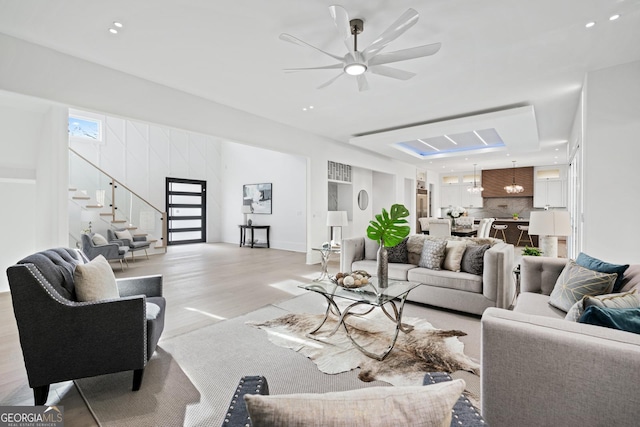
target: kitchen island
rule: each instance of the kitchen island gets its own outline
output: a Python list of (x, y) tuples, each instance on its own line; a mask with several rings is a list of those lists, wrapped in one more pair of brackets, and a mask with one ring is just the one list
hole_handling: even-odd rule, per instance
[[(521, 218), (517, 219), (509, 218), (497, 218), (492, 225), (506, 225), (509, 227), (505, 230), (506, 243), (512, 244), (516, 246), (520, 234), (520, 230), (516, 227), (519, 225), (529, 225), (529, 219)], [(538, 236), (531, 236), (534, 247), (538, 247)], [(521, 241), (519, 246), (532, 246), (527, 239)], [(494, 237), (495, 231), (492, 227), (490, 233), (490, 237)], [(502, 234), (499, 230), (497, 238), (502, 238)]]

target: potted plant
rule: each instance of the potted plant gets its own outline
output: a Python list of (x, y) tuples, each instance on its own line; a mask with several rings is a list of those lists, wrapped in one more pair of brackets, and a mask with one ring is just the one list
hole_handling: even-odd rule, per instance
[(525, 256), (540, 256), (543, 254), (542, 253), (538, 248), (525, 246), (525, 247), (522, 251), (522, 255)]
[(410, 229), (408, 222), (405, 218), (410, 214), (407, 208), (401, 204), (393, 204), (389, 212), (383, 208), (382, 213), (375, 216), (376, 220), (371, 220), (367, 230), (367, 237), (378, 242), (380, 246), (377, 255), (377, 270), (378, 284), (379, 288), (386, 288), (388, 285), (388, 256), (386, 248), (396, 246), (410, 233)]

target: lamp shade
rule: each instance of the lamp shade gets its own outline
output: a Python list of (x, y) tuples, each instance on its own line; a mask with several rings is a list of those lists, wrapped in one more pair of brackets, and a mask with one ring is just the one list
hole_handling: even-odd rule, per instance
[(571, 233), (570, 216), (568, 211), (541, 211), (537, 212), (531, 212), (528, 234), (542, 236), (569, 236)]
[(346, 211), (328, 211), (327, 218), (327, 226), (333, 227), (342, 226), (348, 226), (348, 219)]

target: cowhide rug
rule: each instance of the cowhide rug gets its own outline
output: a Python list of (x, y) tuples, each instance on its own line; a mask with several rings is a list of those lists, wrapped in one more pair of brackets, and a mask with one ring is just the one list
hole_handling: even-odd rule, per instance
[[(352, 344), (342, 326), (334, 335), (324, 338), (323, 333), (331, 332), (337, 323), (337, 318), (332, 314), (320, 331), (312, 338), (306, 337), (307, 333), (319, 325), (324, 315), (302, 314), (289, 314), (264, 322), (247, 322), (251, 325), (267, 331), (270, 341), (279, 346), (292, 349), (310, 358), (323, 373), (335, 374), (360, 368), (359, 378), (363, 381), (381, 380), (397, 386), (404, 385), (421, 385), (425, 372), (452, 372), (463, 370), (479, 376), (480, 365), (464, 354), (464, 344), (456, 338), (467, 334), (457, 330), (437, 330), (425, 319), (403, 317), (403, 323), (413, 325), (415, 330), (407, 334), (400, 332), (394, 348), (384, 360), (380, 361), (367, 357)], [(377, 354), (382, 353), (389, 345), (396, 325), (379, 310), (375, 310), (363, 317), (351, 316), (346, 319), (353, 338), (364, 348)]]

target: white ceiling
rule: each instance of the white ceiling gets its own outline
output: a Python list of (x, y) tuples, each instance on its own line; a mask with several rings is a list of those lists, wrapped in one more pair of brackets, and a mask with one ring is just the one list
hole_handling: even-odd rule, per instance
[[(471, 170), (476, 162), (481, 169), (510, 167), (514, 159), (519, 166), (566, 163), (566, 146), (586, 71), (640, 59), (640, 0), (482, 0), (339, 1), (352, 18), (363, 18), (365, 29), (359, 37), (359, 47), (365, 47), (411, 6), (421, 14), (418, 23), (383, 51), (387, 52), (437, 42), (443, 43), (438, 54), (393, 65), (418, 75), (405, 82), (367, 73), (370, 89), (359, 93), (354, 77), (344, 76), (321, 91), (315, 88), (336, 75), (336, 69), (287, 73), (282, 69), (328, 65), (333, 61), (316, 51), (279, 40), (279, 33), (289, 33), (321, 49), (343, 56), (346, 50), (336, 31), (328, 9), (332, 1), (256, 0), (217, 1), (213, 0), (120, 0), (98, 1), (76, 0), (0, 0), (0, 32), (51, 48), (261, 116), (349, 144), (352, 138), (410, 126), (434, 124), (446, 134), (447, 124), (476, 115), (531, 105), (539, 141), (531, 150), (512, 150), (508, 142), (505, 150), (482, 153), (465, 152), (459, 155), (428, 160), (384, 153), (431, 170)], [(116, 19), (125, 27), (115, 36), (107, 31)], [(608, 21), (615, 12), (622, 16), (616, 21)], [(584, 28), (588, 21), (596, 21), (594, 28)]]

